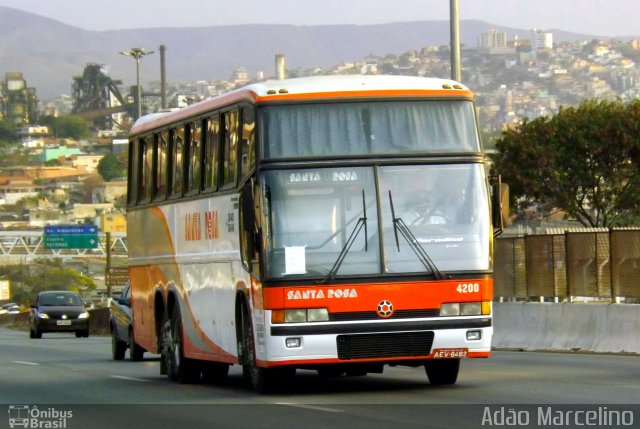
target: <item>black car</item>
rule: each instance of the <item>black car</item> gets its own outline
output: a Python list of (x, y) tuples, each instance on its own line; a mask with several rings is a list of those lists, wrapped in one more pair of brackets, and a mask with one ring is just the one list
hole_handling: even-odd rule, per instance
[(133, 326), (133, 320), (131, 308), (131, 293), (130, 286), (128, 283), (123, 290), (121, 296), (112, 300), (110, 307), (110, 327), (112, 338), (112, 356), (114, 360), (123, 360), (125, 355), (126, 350), (128, 347), (131, 361), (142, 361), (145, 350), (134, 341)]
[(31, 310), (29, 318), (30, 326), (30, 338), (41, 338), (43, 333), (50, 332), (75, 332), (76, 337), (89, 337), (89, 313), (85, 308), (79, 294), (68, 291), (47, 291), (39, 293), (35, 304), (31, 306)]

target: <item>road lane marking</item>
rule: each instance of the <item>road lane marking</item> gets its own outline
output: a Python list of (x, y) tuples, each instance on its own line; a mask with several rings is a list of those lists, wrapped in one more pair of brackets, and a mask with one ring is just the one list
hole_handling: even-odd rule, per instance
[(322, 407), (307, 405), (291, 403), (283, 402), (276, 402), (275, 404), (277, 405), (294, 407), (315, 410), (335, 413), (344, 412), (344, 410), (332, 408)]
[(40, 364), (38, 363), (33, 362), (19, 361), (12, 361), (12, 363), (20, 364), (25, 365), (40, 366)]
[(111, 378), (126, 380), (131, 381), (144, 382), (148, 382), (148, 380), (144, 379), (137, 378), (124, 376), (116, 375), (110, 375)]

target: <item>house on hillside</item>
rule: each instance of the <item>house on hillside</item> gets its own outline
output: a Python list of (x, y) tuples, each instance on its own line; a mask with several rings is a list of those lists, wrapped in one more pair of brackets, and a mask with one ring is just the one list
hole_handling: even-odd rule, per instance
[(119, 198), (126, 196), (127, 190), (127, 180), (113, 180), (115, 181), (106, 182), (92, 189), (92, 194), (91, 201), (94, 203), (114, 203)]
[(82, 183), (77, 182), (79, 178), (87, 177), (88, 173), (72, 167), (8, 167), (0, 169), (0, 205), (14, 205), (24, 198), (35, 197), (55, 201), (54, 205), (70, 200), (70, 192), (82, 187)]
[(33, 183), (33, 180), (26, 179), (8, 180), (5, 178), (0, 177), (0, 204), (5, 205), (14, 205), (19, 201), (25, 198), (36, 197), (44, 193), (46, 187), (42, 185), (37, 185)]
[(105, 155), (91, 155), (81, 154), (79, 155), (73, 155), (69, 157), (65, 160), (64, 165), (70, 165), (75, 168), (82, 170), (88, 173), (95, 173), (99, 162)]
[(106, 213), (110, 213), (114, 211), (114, 205), (110, 203), (103, 203), (101, 204), (74, 204), (73, 207), (66, 211), (61, 219), (63, 224), (84, 224), (89, 218), (92, 222), (96, 217)]

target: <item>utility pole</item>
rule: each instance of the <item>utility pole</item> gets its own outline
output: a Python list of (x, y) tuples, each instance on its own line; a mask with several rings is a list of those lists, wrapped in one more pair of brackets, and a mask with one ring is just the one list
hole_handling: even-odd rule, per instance
[(450, 0), (450, 26), (451, 40), (450, 44), (451, 56), (451, 79), (460, 82), (461, 80), (461, 70), (460, 39), (459, 7), (459, 0)]
[(112, 298), (112, 287), (110, 279), (108, 278), (111, 271), (111, 232), (105, 232), (105, 240), (106, 260), (105, 275), (105, 279), (107, 291), (107, 298)]
[(136, 61), (136, 70), (137, 104), (137, 119), (142, 116), (142, 94), (140, 84), (140, 60), (143, 56), (152, 54), (155, 51), (147, 51), (143, 48), (132, 48), (128, 51), (124, 51), (120, 52), (120, 54), (133, 57)]

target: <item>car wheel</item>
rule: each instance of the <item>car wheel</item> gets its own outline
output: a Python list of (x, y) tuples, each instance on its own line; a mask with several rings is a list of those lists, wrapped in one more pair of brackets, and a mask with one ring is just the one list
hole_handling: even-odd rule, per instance
[(426, 361), (424, 365), (426, 373), (431, 384), (434, 385), (451, 385), (456, 383), (460, 364), (460, 359), (432, 359)]
[(182, 324), (179, 307), (176, 305), (171, 317), (167, 334), (167, 344), (164, 348), (167, 361), (167, 374), (171, 380), (175, 381), (181, 384), (194, 383), (200, 379), (201, 368), (197, 362), (184, 356), (184, 346)]
[(84, 330), (82, 331), (76, 331), (75, 334), (76, 338), (89, 337), (89, 332), (88, 330)]
[(134, 339), (133, 333), (133, 329), (130, 327), (129, 334), (130, 347), (129, 353), (131, 361), (142, 361), (145, 350), (136, 343)]
[(115, 329), (112, 332), (112, 354), (113, 360), (123, 360), (126, 350), (126, 343), (118, 339)]
[(30, 338), (33, 339), (38, 339), (42, 337), (42, 333), (38, 330), (33, 328), (31, 329), (30, 330)]

